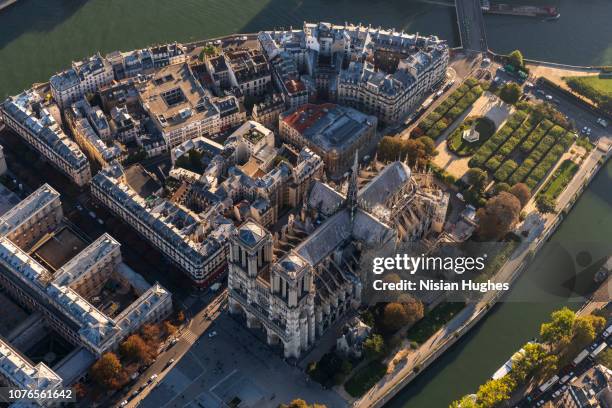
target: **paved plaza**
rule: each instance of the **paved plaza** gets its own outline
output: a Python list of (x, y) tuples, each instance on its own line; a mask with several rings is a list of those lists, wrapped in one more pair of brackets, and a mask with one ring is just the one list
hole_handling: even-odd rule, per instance
[(281, 350), (268, 347), (262, 340), (260, 333), (251, 331), (224, 311), (214, 323), (193, 345), (185, 355), (138, 406), (149, 408), (176, 407), (203, 407), (210, 408), (231, 406), (250, 407), (276, 407), (295, 398), (301, 398), (311, 403), (315, 402), (324, 404), (331, 408), (347, 406), (342, 398), (332, 390), (324, 390), (319, 384), (312, 381), (299, 369), (290, 365), (281, 358)]

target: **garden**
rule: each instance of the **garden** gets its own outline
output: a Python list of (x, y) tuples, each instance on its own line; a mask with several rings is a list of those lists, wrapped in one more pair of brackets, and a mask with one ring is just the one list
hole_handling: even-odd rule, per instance
[[(473, 118), (468, 118), (459, 126), (454, 130), (448, 139), (447, 142), (449, 150), (461, 157), (465, 157), (474, 154), (477, 149), (493, 135), (496, 129), (495, 123), (490, 119), (486, 117), (477, 117)], [(464, 139), (463, 136), (464, 131), (473, 127), (479, 136), (478, 140), (471, 142)]]
[(570, 159), (564, 161), (556, 170), (552, 177), (548, 181), (542, 189), (539, 195), (548, 196), (550, 199), (555, 200), (571, 181), (578, 170), (579, 165)]
[(420, 122), (418, 128), (426, 135), (435, 140), (482, 95), (484, 91), (477, 79), (469, 78), (460, 86)]
[(469, 167), (486, 169), (497, 182), (506, 182), (511, 185), (523, 182), (532, 190), (542, 181), (564, 153), (574, 142), (573, 134), (551, 120), (551, 117), (543, 116), (541, 111), (537, 111), (529, 106), (512, 114), (503, 126), (479, 148), (470, 160)]

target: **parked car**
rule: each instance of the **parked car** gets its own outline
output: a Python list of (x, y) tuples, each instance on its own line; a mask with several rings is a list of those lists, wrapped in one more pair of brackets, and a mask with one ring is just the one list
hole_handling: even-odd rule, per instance
[(120, 405), (121, 407), (125, 407), (128, 403), (128, 402), (129, 401), (125, 400), (121, 402)]

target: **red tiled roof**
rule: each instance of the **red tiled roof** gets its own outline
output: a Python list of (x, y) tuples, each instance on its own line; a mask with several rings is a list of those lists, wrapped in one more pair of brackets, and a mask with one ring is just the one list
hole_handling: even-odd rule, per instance
[(289, 126), (293, 128), (300, 133), (302, 133), (320, 119), (326, 115), (329, 110), (333, 109), (337, 106), (331, 103), (330, 103), (318, 104), (320, 105), (312, 104), (306, 104), (299, 107), (282, 119)]

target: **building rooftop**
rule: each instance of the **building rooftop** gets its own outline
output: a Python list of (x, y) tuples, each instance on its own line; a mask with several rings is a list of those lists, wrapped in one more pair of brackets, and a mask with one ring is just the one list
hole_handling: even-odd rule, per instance
[(80, 169), (89, 165), (87, 159), (76, 143), (67, 137), (48, 110), (43, 106), (40, 96), (32, 91), (27, 91), (19, 95), (9, 98), (4, 102), (3, 107), (6, 113), (19, 123), (28, 129), (42, 144), (46, 145), (48, 149), (58, 156), (71, 167), (75, 169)]
[(318, 105), (312, 104), (305, 104), (293, 110), (281, 114), (281, 120), (315, 145), (326, 151), (336, 150), (340, 153), (345, 150), (360, 138), (364, 132), (376, 127), (377, 121), (376, 117), (364, 114), (354, 109), (333, 104), (327, 103)]
[(149, 111), (155, 121), (166, 131), (170, 131), (175, 128), (184, 126), (191, 122), (200, 121), (218, 113), (210, 102), (209, 96), (196, 79), (187, 64), (176, 64), (161, 68), (146, 82), (137, 86), (143, 106)]
[(61, 195), (48, 184), (44, 184), (25, 199), (20, 202), (0, 218), (0, 235), (6, 235), (31, 218), (38, 211), (51, 203), (59, 201)]

